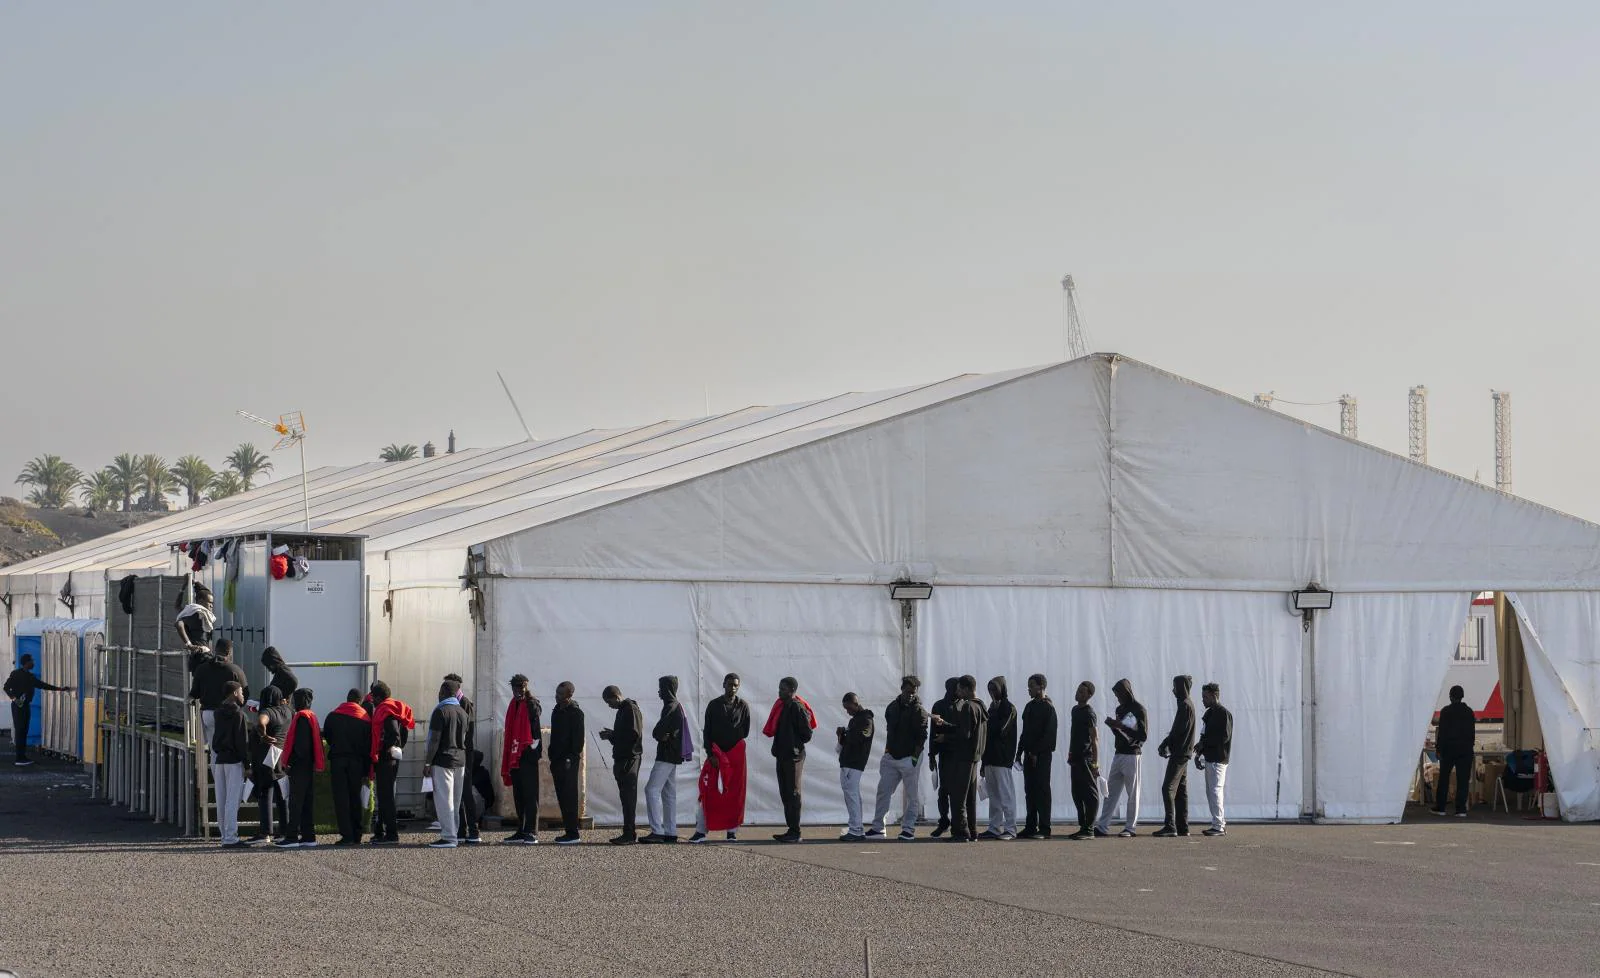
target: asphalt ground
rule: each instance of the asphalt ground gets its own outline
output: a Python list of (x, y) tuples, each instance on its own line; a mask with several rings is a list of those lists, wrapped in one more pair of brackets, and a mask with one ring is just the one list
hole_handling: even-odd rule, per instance
[(1362, 975), (1591, 975), (1600, 971), (1600, 827), (1474, 816), (1377, 827), (1234, 825), (1222, 839), (1104, 839), (1092, 841), (840, 844), (835, 829), (811, 829), (800, 846), (773, 843), (770, 829), (746, 828), (738, 844), (618, 848), (603, 844), (612, 831), (587, 832), (582, 846), (423, 848), (431, 833), (410, 832), (402, 849), (224, 851), (87, 797), (83, 775), (66, 766), (42, 764), (30, 769), (0, 768), (0, 965), (22, 976), (252, 976), (351, 973), (464, 975), (864, 975), (864, 941), (871, 940), (873, 976), (1068, 975)]

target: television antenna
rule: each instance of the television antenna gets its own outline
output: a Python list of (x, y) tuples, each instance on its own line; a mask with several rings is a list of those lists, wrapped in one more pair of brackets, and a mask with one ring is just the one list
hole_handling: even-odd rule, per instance
[(305, 450), (306, 428), (302, 412), (297, 411), (284, 414), (275, 422), (240, 409), (238, 415), (252, 422), (274, 430), (280, 437), (271, 450), (276, 451), (298, 444), (302, 482), (302, 497), (304, 528), (307, 533), (310, 529), (308, 476), (306, 467)]

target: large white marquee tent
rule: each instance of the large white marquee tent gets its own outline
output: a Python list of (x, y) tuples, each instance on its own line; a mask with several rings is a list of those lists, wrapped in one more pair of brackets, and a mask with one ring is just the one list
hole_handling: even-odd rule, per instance
[[(1130, 677), (1159, 730), (1171, 719), (1173, 674), (1220, 682), (1236, 722), (1228, 804), (1233, 818), (1393, 821), (1400, 817), (1414, 760), (1475, 591), (1513, 591), (1544, 735), (1565, 818), (1600, 818), (1600, 765), (1594, 731), (1600, 707), (1600, 528), (1233, 398), (1121, 356), (1102, 354), (1056, 365), (623, 430), (603, 431), (410, 462), (315, 470), (311, 484), (313, 531), (367, 536), (371, 655), (402, 692), (421, 702), (443, 671), (471, 672), (484, 717), (504, 711), (507, 675), (525, 671), (544, 692), (563, 678), (576, 682), (593, 730), (610, 722), (597, 692), (615, 682), (652, 713), (656, 676), (679, 675), (686, 707), (697, 716), (729, 670), (742, 674), (759, 728), (780, 676), (796, 675), (822, 723), (805, 771), (808, 821), (841, 816), (832, 743), (842, 692), (854, 689), (881, 714), (905, 671), (919, 673), (932, 700), (949, 674), (1006, 675), (1018, 700), (1027, 674), (1047, 673), (1063, 715), (1078, 679), (1093, 679), (1104, 714), (1113, 680)], [(170, 567), (164, 543), (185, 537), (300, 526), (299, 487), (291, 480), (0, 571), (16, 619), (34, 601), (49, 615), (70, 571), (81, 614), (98, 614), (108, 576)], [(751, 819), (777, 821), (781, 811), (759, 734), (752, 741)], [(591, 738), (590, 811), (604, 822), (617, 814), (615, 790)], [(1308, 631), (1288, 608), (1287, 593), (1314, 582), (1336, 594)], [(932, 583), (934, 595), (907, 614), (886, 585), (902, 578)], [(1160, 814), (1154, 753), (1144, 772), (1146, 815)], [(692, 819), (695, 771), (680, 769), (680, 813)], [(466, 567), (481, 599), (475, 624), (460, 582)], [(1065, 817), (1071, 801), (1058, 789), (1056, 812)]]

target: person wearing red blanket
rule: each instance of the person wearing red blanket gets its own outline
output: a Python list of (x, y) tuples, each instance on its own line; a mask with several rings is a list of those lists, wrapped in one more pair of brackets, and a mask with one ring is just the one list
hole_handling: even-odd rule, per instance
[(358, 846), (361, 840), (363, 808), (361, 790), (372, 769), (369, 753), (371, 724), (368, 713), (361, 705), (362, 694), (357, 688), (347, 692), (347, 699), (329, 714), (322, 725), (321, 735), (327, 746), (327, 758), (336, 819), (340, 834), (338, 846)]
[(797, 695), (798, 681), (792, 677), (784, 677), (779, 684), (779, 695), (762, 730), (765, 736), (772, 738), (772, 753), (776, 761), (778, 784), (785, 811), (786, 831), (773, 836), (778, 842), (795, 843), (801, 841), (800, 821), (802, 802), (801, 786), (806, 747), (817, 724), (814, 713), (809, 704)]
[(374, 781), (377, 800), (378, 818), (371, 845), (399, 845), (395, 788), (402, 751), (415, 724), (412, 708), (408, 704), (392, 697), (388, 684), (377, 680), (371, 687), (373, 706), (371, 713), (372, 735), (370, 756), (374, 770)]
[(509, 844), (538, 844), (537, 826), (540, 788), (537, 766), (543, 751), (541, 736), (541, 703), (531, 692), (528, 677), (517, 673), (510, 680), (513, 696), (506, 713), (502, 751), (501, 774), (504, 784), (512, 788), (518, 823), (518, 829), (503, 841)]
[(279, 848), (313, 848), (317, 846), (315, 831), (313, 773), (325, 769), (326, 763), (318, 720), (311, 707), (314, 698), (312, 689), (301, 687), (294, 690), (291, 700), (296, 711), (289, 725), (282, 750), (282, 762), (289, 781), (286, 828), (283, 837), (275, 845)]
[(724, 678), (723, 687), (724, 695), (707, 703), (703, 733), (707, 754), (699, 780), (699, 812), (695, 834), (688, 840), (692, 843), (704, 843), (708, 831), (725, 831), (727, 840), (736, 841), (736, 831), (743, 821), (747, 786), (747, 769), (745, 743), (750, 731), (750, 712), (748, 704), (738, 696), (741, 680), (737, 674), (729, 673)]

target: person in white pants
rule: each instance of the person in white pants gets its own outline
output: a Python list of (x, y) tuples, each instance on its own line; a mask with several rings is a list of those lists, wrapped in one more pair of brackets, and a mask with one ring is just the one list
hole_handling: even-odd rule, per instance
[(648, 822), (652, 836), (658, 839), (671, 839), (676, 841), (677, 831), (676, 797), (677, 791), (676, 778), (677, 764), (657, 759), (653, 764), (645, 789)]
[(1146, 709), (1134, 696), (1130, 680), (1122, 678), (1112, 688), (1118, 704), (1113, 714), (1104, 721), (1113, 734), (1114, 756), (1106, 781), (1106, 796), (1094, 831), (1097, 837), (1109, 836), (1109, 824), (1115, 813), (1117, 802), (1125, 789), (1127, 796), (1127, 808), (1122, 837), (1134, 837), (1140, 808), (1142, 746), (1148, 737)]
[(428, 844), (430, 848), (455, 848), (459, 842), (458, 814), (466, 781), (469, 776), (466, 764), (468, 747), (467, 730), (471, 720), (460, 702), (460, 682), (447, 678), (440, 686), (438, 703), (430, 717), (428, 741), (424, 756), (431, 766), (434, 803), (440, 826), (440, 838)]
[(1226, 826), (1224, 796), (1226, 774), (1231, 748), (1232, 719), (1231, 712), (1221, 705), (1219, 684), (1213, 682), (1202, 686), (1202, 700), (1206, 709), (1202, 717), (1202, 732), (1196, 747), (1195, 763), (1205, 774), (1206, 792), (1212, 825), (1202, 833), (1207, 836), (1220, 836), (1225, 834)]
[(249, 753), (249, 739), (247, 722), (242, 706), (244, 699), (242, 685), (231, 681), (226, 684), (224, 701), (214, 712), (214, 731), (211, 745), (217, 815), (222, 846), (229, 848), (248, 848), (251, 844), (240, 839), (238, 833), (238, 811), (244, 796), (244, 766)]
[(837, 728), (841, 788), (847, 814), (847, 828), (841, 836), (841, 841), (854, 842), (865, 841), (860, 785), (870, 753), (874, 734), (874, 714), (862, 706), (856, 693), (850, 692), (843, 697), (843, 706), (849, 717), (848, 725)]
[(988, 799), (989, 820), (986, 829), (977, 838), (987, 840), (1011, 840), (1016, 838), (1015, 800), (1016, 794), (1014, 767), (1016, 762), (1019, 733), (1017, 708), (1009, 701), (1005, 676), (996, 676), (986, 685), (990, 698), (986, 744), (981, 758), (984, 783)]
[(643, 843), (677, 843), (676, 776), (677, 766), (691, 759), (685, 751), (687, 737), (685, 713), (677, 697), (679, 682), (677, 677), (668, 675), (658, 679), (658, 694), (663, 703), (662, 714), (651, 732), (657, 746), (656, 758), (646, 785), (645, 794), (650, 833), (639, 841)]
[(913, 674), (902, 678), (900, 694), (885, 710), (886, 750), (881, 759), (874, 817), (864, 833), (867, 838), (884, 838), (886, 820), (896, 789), (902, 788), (903, 816), (899, 840), (908, 841), (915, 839), (915, 824), (920, 811), (920, 762), (928, 741), (929, 714), (923, 708), (917, 693), (921, 680)]

